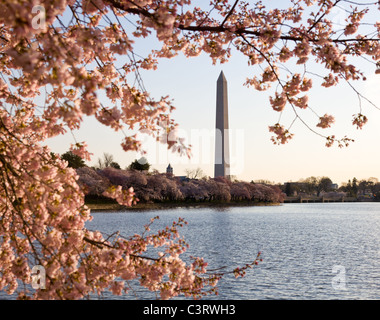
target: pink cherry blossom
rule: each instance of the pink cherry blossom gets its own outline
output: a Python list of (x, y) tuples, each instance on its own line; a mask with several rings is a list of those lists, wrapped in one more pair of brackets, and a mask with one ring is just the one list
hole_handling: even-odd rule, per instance
[[(142, 78), (143, 70), (155, 71), (161, 59), (174, 57), (181, 54), (190, 59), (205, 53), (213, 64), (227, 62), (236, 52), (248, 63), (246, 86), (262, 91), (275, 88), (267, 104), (277, 112), (283, 112), (288, 103), (297, 120), (299, 108), (309, 109), (308, 92), (316, 85), (330, 88), (342, 82), (360, 81), (366, 77), (356, 58), (365, 57), (360, 62), (370, 61), (374, 73), (379, 74), (380, 46), (380, 24), (366, 21), (367, 17), (376, 16), (380, 9), (376, 2), (355, 5), (347, 9), (347, 18), (338, 32), (334, 27), (332, 11), (340, 5), (338, 1), (291, 0), (281, 9), (267, 9), (263, 2), (213, 0), (198, 7), (189, 0), (84, 1), (74, 0), (14, 0), (0, 2), (0, 170), (1, 174), (0, 193), (1, 222), (0, 227), (0, 290), (18, 294), (19, 298), (52, 299), (79, 299), (108, 290), (114, 294), (129, 292), (125, 281), (140, 279), (140, 285), (157, 292), (165, 299), (181, 295), (198, 298), (216, 292), (215, 286), (222, 275), (206, 273), (208, 265), (200, 258), (195, 258), (193, 263), (187, 265), (180, 257), (187, 247), (177, 230), (184, 224), (182, 219), (160, 232), (124, 238), (116, 234), (108, 235), (86, 229), (85, 224), (92, 216), (84, 201), (86, 194), (106, 195), (129, 207), (138, 201), (164, 201), (168, 199), (185, 199), (229, 201), (240, 198), (282, 201), (280, 192), (266, 185), (234, 184), (216, 179), (194, 181), (181, 185), (166, 176), (151, 176), (107, 170), (100, 172), (88, 168), (75, 171), (46, 146), (46, 140), (81, 128), (85, 117), (92, 117), (105, 127), (125, 134), (120, 144), (125, 151), (142, 151), (142, 142), (135, 132), (145, 132), (168, 146), (174, 152), (189, 156), (192, 149), (177, 134), (178, 126), (172, 118), (173, 102), (164, 92), (161, 98), (154, 98), (145, 87)], [(27, 293), (24, 284), (30, 284), (32, 261), (44, 267), (47, 275), (46, 289)], [(273, 143), (284, 144), (294, 136), (282, 123), (269, 126)], [(91, 160), (91, 153), (85, 141), (71, 145), (71, 151), (86, 160)], [(322, 135), (328, 148), (336, 142), (339, 147), (347, 146), (353, 139)], [(314, 107), (319, 129), (332, 126), (333, 117), (329, 115), (319, 116)], [(351, 123), (361, 129), (368, 120), (360, 110)], [(150, 246), (159, 247), (161, 255), (147, 258), (144, 254)], [(145, 53), (136, 52), (136, 42), (147, 40)], [(244, 275), (247, 266), (232, 271), (236, 275)], [(35, 13), (37, 4), (43, 14)], [(315, 61), (319, 68), (313, 69)]]
[(325, 114), (323, 117), (320, 117), (320, 121), (317, 125), (317, 127), (326, 128), (332, 127), (331, 126), (331, 124), (334, 123), (335, 120), (333, 116)]
[(364, 115), (360, 113), (356, 115), (354, 115), (354, 119), (352, 123), (357, 126), (358, 129), (362, 129), (363, 126), (368, 122), (368, 118)]

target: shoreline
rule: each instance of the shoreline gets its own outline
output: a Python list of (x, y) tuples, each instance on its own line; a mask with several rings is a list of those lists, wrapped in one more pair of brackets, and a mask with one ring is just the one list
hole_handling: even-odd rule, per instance
[[(209, 207), (218, 208), (241, 207), (266, 206), (278, 206), (290, 203), (295, 204), (300, 202), (288, 202), (276, 203), (254, 202), (249, 202), (177, 202), (155, 203), (140, 203), (136, 205), (129, 207), (120, 205), (116, 203), (104, 202), (93, 202), (85, 203), (92, 212), (104, 212), (108, 211), (117, 212), (139, 211), (162, 210), (184, 208), (205, 208)], [(353, 201), (357, 203), (364, 202), (375, 202), (373, 201)], [(309, 203), (318, 203), (316, 202), (301, 202), (302, 204)], [(346, 203), (340, 201), (334, 203)], [(332, 203), (330, 202), (323, 202), (326, 203)]]
[(93, 212), (112, 211), (137, 211), (160, 210), (182, 208), (199, 208), (216, 207), (220, 208), (235, 207), (258, 206), (277, 206), (283, 203), (276, 203), (254, 202), (249, 202), (178, 202), (156, 203), (140, 203), (130, 207), (120, 205), (116, 203), (85, 203)]

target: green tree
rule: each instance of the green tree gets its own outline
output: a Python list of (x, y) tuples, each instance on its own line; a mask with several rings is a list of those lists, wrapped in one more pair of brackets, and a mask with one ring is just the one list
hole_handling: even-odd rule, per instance
[(374, 198), (376, 201), (380, 201), (380, 183), (377, 182), (373, 187), (372, 190)]
[(332, 181), (330, 178), (326, 177), (320, 177), (322, 178), (318, 179), (317, 188), (317, 195), (319, 196), (322, 191), (326, 192), (331, 191)]
[(67, 161), (68, 162), (68, 166), (75, 169), (77, 168), (86, 166), (86, 165), (83, 159), (77, 155), (72, 152), (73, 151), (68, 151), (61, 156), (62, 159)]
[(351, 190), (352, 196), (356, 197), (358, 192), (358, 186), (357, 179), (354, 177), (352, 181), (352, 186)]
[(318, 180), (316, 177), (312, 176), (311, 176), (302, 181), (301, 180), (303, 190), (302, 191), (306, 192), (308, 194), (313, 194), (314, 192), (318, 192)]
[(358, 183), (356, 178), (353, 178), (352, 183), (351, 180), (348, 180), (348, 182), (345, 187), (344, 185), (341, 189), (342, 191), (346, 192), (348, 196), (352, 197), (356, 197), (358, 192)]
[(368, 177), (368, 185), (371, 190), (372, 193), (375, 194), (377, 192), (380, 185), (378, 179), (374, 177), (370, 177), (369, 179)]
[(149, 169), (151, 166), (148, 162), (146, 158), (144, 157), (143, 157), (138, 160), (137, 159), (130, 164), (128, 168), (132, 170), (145, 171), (149, 171)]
[(116, 162), (112, 161), (114, 162), (111, 162), (109, 166), (114, 168), (117, 169), (121, 169), (120, 165)]
[(291, 196), (293, 195), (295, 190), (294, 189), (294, 188), (291, 183), (287, 182), (289, 183), (286, 183), (285, 188), (285, 192), (287, 196)]

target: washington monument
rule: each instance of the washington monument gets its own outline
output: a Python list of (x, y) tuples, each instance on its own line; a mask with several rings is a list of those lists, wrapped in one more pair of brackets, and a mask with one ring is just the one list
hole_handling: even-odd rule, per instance
[(222, 70), (217, 81), (216, 109), (216, 119), (215, 142), (215, 158), (214, 177), (222, 176), (230, 179), (230, 165), (229, 142), (229, 135), (228, 131), (229, 127), (228, 122), (228, 103), (227, 86), (227, 82)]

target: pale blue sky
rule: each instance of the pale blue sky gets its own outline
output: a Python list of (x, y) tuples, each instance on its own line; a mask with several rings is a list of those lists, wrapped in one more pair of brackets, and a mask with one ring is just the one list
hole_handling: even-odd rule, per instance
[[(232, 173), (239, 179), (248, 181), (262, 179), (278, 182), (294, 181), (311, 176), (327, 176), (339, 184), (355, 177), (360, 180), (372, 177), (380, 178), (380, 152), (378, 146), (380, 139), (380, 111), (363, 101), (363, 112), (369, 119), (367, 125), (360, 131), (351, 126), (352, 115), (359, 112), (358, 100), (355, 93), (347, 84), (343, 83), (337, 87), (326, 89), (318, 86), (318, 78), (314, 82), (315, 86), (309, 94), (309, 104), (319, 115), (330, 114), (336, 116), (336, 122), (332, 129), (320, 132), (340, 137), (347, 136), (356, 140), (347, 148), (340, 149), (336, 146), (329, 148), (325, 147), (325, 140), (311, 132), (297, 120), (290, 131), (296, 135), (289, 143), (280, 146), (274, 145), (270, 140), (271, 135), (268, 131), (268, 126), (277, 123), (280, 114), (271, 109), (268, 100), (269, 92), (259, 92), (243, 86), (246, 78), (261, 72), (257, 67), (248, 67), (246, 60), (241, 54), (235, 54), (227, 64), (212, 66), (210, 59), (205, 55), (187, 60), (181, 56), (168, 60), (162, 59), (157, 70), (143, 72), (144, 83), (147, 90), (155, 97), (170, 95), (177, 109), (173, 114), (184, 136), (190, 140), (195, 139), (197, 133), (202, 132), (206, 136), (203, 146), (192, 140), (194, 153), (200, 157), (191, 160), (175, 157), (162, 146), (158, 146), (146, 141), (147, 157), (153, 168), (163, 172), (170, 161), (176, 175), (184, 175), (186, 170), (201, 167), (205, 174), (213, 177), (214, 142), (212, 138), (215, 124), (216, 81), (222, 69), (228, 81), (229, 111), (229, 124), (232, 132), (231, 141)], [(124, 168), (141, 155), (133, 153), (125, 153), (120, 145), (124, 136), (99, 124), (93, 119), (86, 119), (81, 129), (74, 133), (78, 141), (86, 140), (89, 146), (89, 151), (94, 153), (92, 165), (106, 152), (112, 154), (117, 162)], [(366, 82), (353, 83), (357, 88), (380, 107), (380, 75), (374, 75), (374, 68), (369, 68)], [(59, 153), (65, 152), (74, 141), (71, 134), (53, 139), (48, 143), (52, 150)], [(301, 110), (300, 114), (314, 128), (318, 120), (312, 112)], [(293, 121), (293, 113), (285, 111), (281, 123), (287, 126)], [(318, 66), (314, 66), (313, 71), (320, 71)], [(143, 44), (139, 49), (144, 51)], [(142, 56), (148, 52), (141, 52)], [(358, 63), (363, 63), (359, 58)]]
[[(355, 93), (344, 83), (338, 87), (328, 89), (315, 87), (310, 93), (310, 104), (319, 114), (330, 113), (336, 117), (336, 124), (326, 132), (335, 133), (339, 136), (347, 135), (356, 140), (347, 148), (326, 148), (324, 139), (312, 133), (298, 121), (293, 126), (291, 131), (296, 135), (288, 144), (279, 146), (271, 144), (268, 126), (277, 122), (279, 114), (273, 111), (269, 105), (267, 92), (259, 92), (243, 86), (246, 77), (250, 75), (250, 70), (246, 67), (243, 59), (233, 58), (229, 63), (213, 67), (206, 56), (192, 59), (175, 58), (170, 60), (163, 60), (156, 71), (144, 74), (145, 87), (156, 97), (169, 94), (177, 109), (172, 115), (180, 126), (183, 136), (193, 139), (198, 132), (203, 131), (211, 147), (208, 151), (202, 150), (202, 146), (193, 144), (194, 154), (200, 154), (198, 163), (188, 159), (175, 157), (163, 147), (150, 143), (145, 145), (148, 151), (147, 158), (154, 168), (163, 171), (170, 160), (177, 175), (183, 175), (186, 168), (191, 169), (201, 167), (207, 175), (213, 175), (213, 143), (212, 136), (215, 124), (215, 111), (216, 81), (222, 69), (228, 81), (229, 109), (229, 124), (232, 132), (231, 143), (231, 162), (242, 154), (243, 160), (234, 160), (238, 166), (235, 173), (240, 180), (264, 179), (277, 182), (293, 181), (310, 176), (328, 176), (338, 184), (354, 177), (361, 179), (372, 177), (380, 177), (380, 154), (378, 146), (380, 139), (380, 111), (371, 106), (364, 104), (363, 113), (369, 117), (369, 123), (360, 131), (351, 126), (352, 115), (358, 113), (358, 101)], [(105, 152), (113, 154), (117, 162), (123, 167), (140, 156), (133, 153), (125, 153), (120, 146), (123, 136), (97, 123), (89, 118), (75, 136), (78, 141), (87, 140), (91, 153), (94, 153), (92, 164)], [(365, 83), (357, 84), (367, 96), (380, 105), (380, 76), (372, 74)], [(55, 152), (65, 152), (73, 141), (71, 134), (55, 139), (49, 144)], [(310, 112), (306, 111), (304, 118), (311, 119), (310, 124), (317, 124), (317, 118)], [(282, 117), (284, 125), (289, 125), (294, 116)]]

